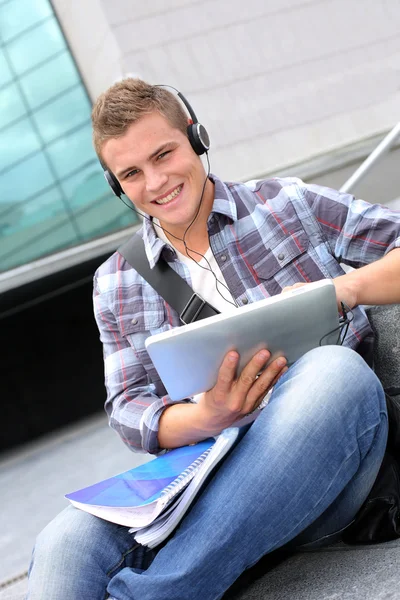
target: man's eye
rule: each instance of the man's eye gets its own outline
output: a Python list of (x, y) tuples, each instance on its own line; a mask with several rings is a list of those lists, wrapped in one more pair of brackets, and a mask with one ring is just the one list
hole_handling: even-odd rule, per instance
[(131, 171), (126, 174), (126, 178), (130, 178), (137, 174), (138, 172), (138, 170), (133, 170)]
[(157, 156), (157, 160), (161, 159), (163, 158), (171, 152), (170, 150), (168, 151), (166, 151), (162, 153)]

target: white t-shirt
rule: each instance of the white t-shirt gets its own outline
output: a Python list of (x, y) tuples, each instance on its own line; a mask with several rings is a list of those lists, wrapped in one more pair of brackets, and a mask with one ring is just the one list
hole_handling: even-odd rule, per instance
[[(190, 272), (191, 284), (192, 289), (212, 306), (222, 313), (230, 309), (236, 309), (235, 302), (230, 292), (223, 275), (215, 258), (210, 247), (208, 249), (203, 258), (198, 262), (185, 255), (178, 251), (168, 239), (160, 225), (155, 229), (158, 237), (174, 248), (180, 261), (184, 263), (188, 268)], [(153, 217), (153, 222), (157, 225), (159, 225), (159, 220)]]

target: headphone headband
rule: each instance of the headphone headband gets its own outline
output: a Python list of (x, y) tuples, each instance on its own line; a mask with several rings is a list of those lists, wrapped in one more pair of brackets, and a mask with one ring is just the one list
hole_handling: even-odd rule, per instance
[[(193, 122), (187, 126), (187, 135), (190, 143), (194, 151), (197, 155), (201, 155), (209, 151), (210, 145), (210, 141), (209, 136), (204, 126), (199, 122), (193, 109), (185, 97), (175, 87), (163, 84), (158, 84), (153, 87), (167, 87), (176, 91), (177, 95), (185, 106)], [(104, 177), (113, 192), (119, 199), (124, 192), (116, 176), (100, 161), (102, 167), (104, 172)]]

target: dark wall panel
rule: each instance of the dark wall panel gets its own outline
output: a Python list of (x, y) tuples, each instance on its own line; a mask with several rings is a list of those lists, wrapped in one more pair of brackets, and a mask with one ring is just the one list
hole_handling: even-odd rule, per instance
[(1, 359), (0, 363), (2, 424), (0, 439), (0, 451), (4, 450), (31, 440), (103, 409), (105, 394), (103, 371), (102, 349), (92, 310), (92, 283), (89, 279), (82, 285), (25, 309), (0, 321), (1, 341)]

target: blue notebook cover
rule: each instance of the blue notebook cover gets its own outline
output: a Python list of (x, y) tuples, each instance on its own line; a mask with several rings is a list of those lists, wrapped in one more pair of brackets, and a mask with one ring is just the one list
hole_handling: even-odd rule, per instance
[(186, 446), (174, 449), (142, 465), (87, 487), (66, 495), (67, 499), (84, 504), (107, 507), (137, 507), (146, 505), (158, 499), (165, 488), (171, 484), (205, 452), (212, 447), (215, 442), (215, 438), (210, 438), (194, 445)]

